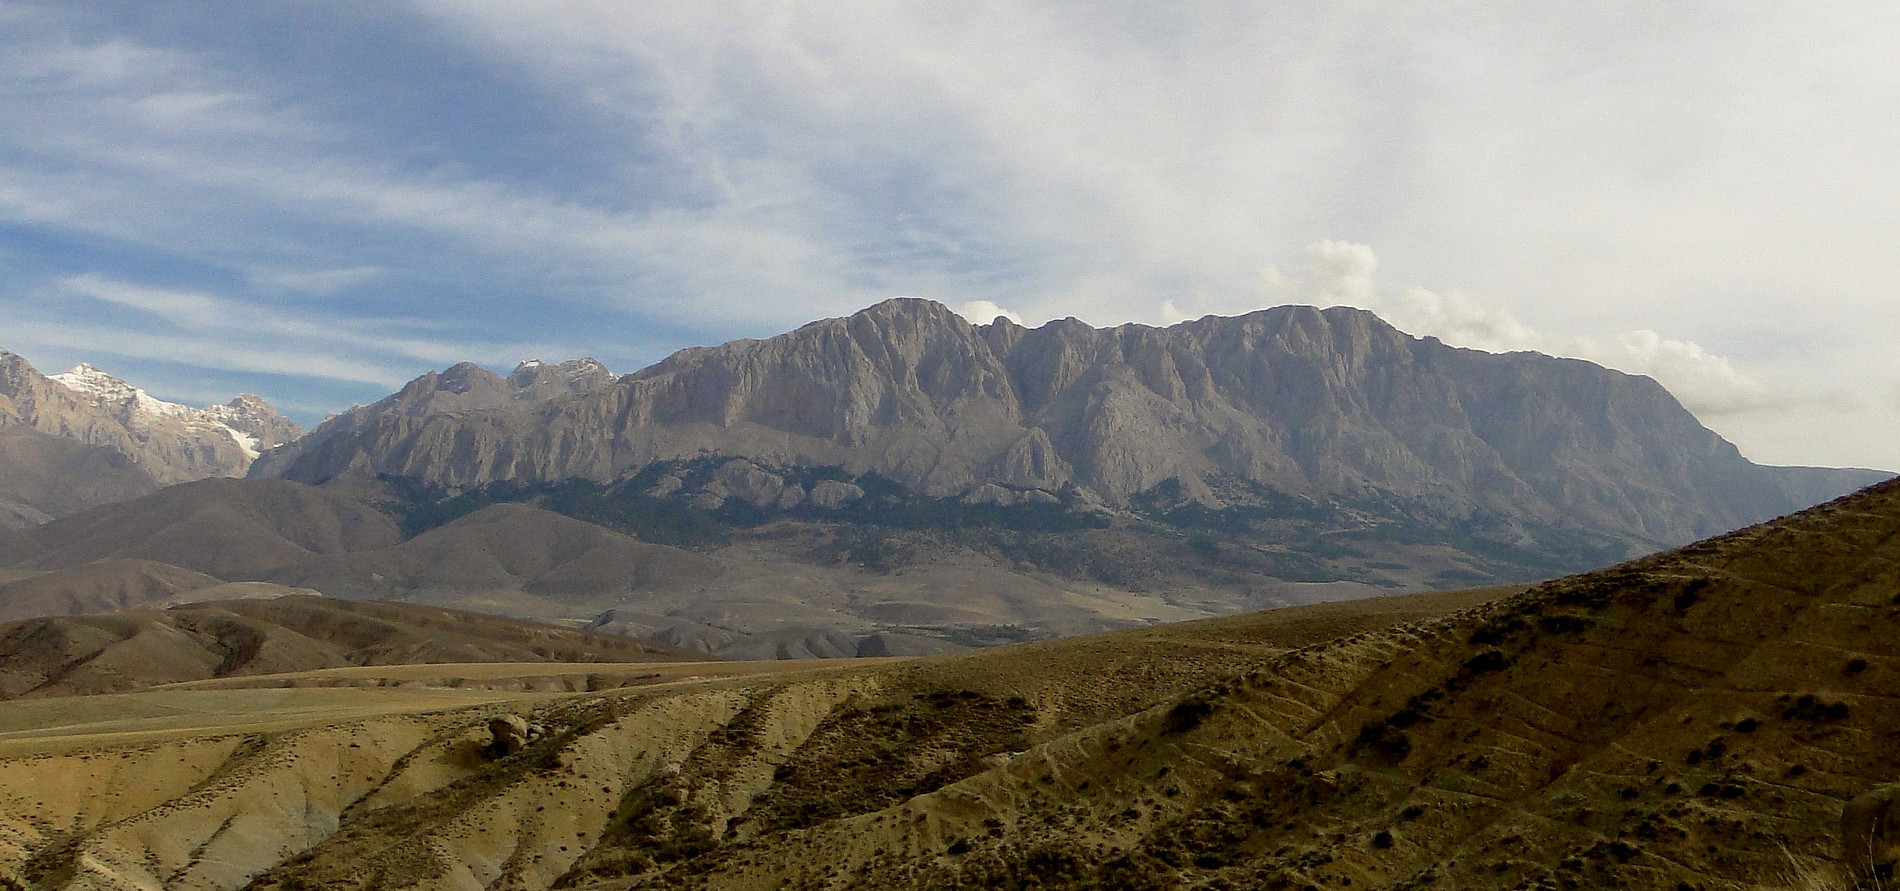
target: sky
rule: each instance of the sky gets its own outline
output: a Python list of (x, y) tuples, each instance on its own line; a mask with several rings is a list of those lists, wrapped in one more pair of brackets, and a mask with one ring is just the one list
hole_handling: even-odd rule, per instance
[(1705, 423), (1762, 463), (1900, 467), (1900, 53), (1900, 4), (1749, 2), (1045, 2), (377, 0), (373, 2), (0, 2), (0, 343), (49, 373), (86, 360), (169, 399), (202, 405), (254, 391), (307, 424), (463, 359), (505, 371), (521, 360), (592, 356), (625, 373), (684, 347), (773, 334), (899, 295), (935, 298), (974, 318), (1164, 324), (1288, 303), (1360, 305), (1414, 334), (1493, 352), (1526, 349), (1582, 358), (1658, 379)]

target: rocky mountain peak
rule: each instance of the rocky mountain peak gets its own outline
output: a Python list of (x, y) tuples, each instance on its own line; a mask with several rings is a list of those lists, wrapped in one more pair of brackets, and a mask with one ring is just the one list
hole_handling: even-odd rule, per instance
[(279, 477), (295, 463), (308, 460), (330, 460), (305, 457), (311, 455), (339, 455), (345, 453), (334, 443), (355, 442), (351, 435), (397, 418), (424, 419), (444, 415), (531, 408), (562, 397), (597, 391), (613, 384), (616, 377), (596, 359), (584, 358), (551, 365), (536, 359), (521, 363), (505, 379), (491, 370), (471, 362), (458, 363), (440, 372), (427, 372), (409, 382), (397, 392), (371, 405), (352, 407), (349, 411), (330, 417), (302, 439), (287, 440), (277, 448), (266, 452), (250, 472), (253, 477)]
[(512, 388), (511, 399), (518, 403), (536, 404), (564, 396), (596, 390), (610, 385), (617, 379), (606, 366), (590, 356), (555, 364), (549, 364), (535, 358), (520, 363), (508, 377), (506, 383)]
[(62, 373), (46, 377), (19, 355), (0, 350), (0, 425), (17, 425), (121, 454), (161, 485), (212, 477), (242, 476), (260, 451), (299, 437), (303, 428), (283, 417), (258, 396), (245, 396), (225, 405), (198, 408), (158, 399), (148, 392), (87, 362)]
[[(1413, 338), (1362, 309), (1281, 306), (1232, 317), (1208, 317), (1163, 328), (1132, 324), (1100, 329), (1070, 318), (1028, 329), (1004, 320), (976, 327), (933, 300), (898, 298), (770, 338), (683, 350), (653, 366), (582, 394), (532, 405), (496, 404), (471, 413), (365, 423), (346, 449), (304, 459), (283, 471), (289, 478), (319, 483), (347, 470), (418, 478), (449, 486), (481, 485), (501, 479), (624, 479), (651, 463), (716, 453), (778, 467), (838, 466), (853, 474), (876, 473), (930, 497), (964, 497), (989, 485), (1051, 494), (1071, 486), (1082, 503), (1124, 506), (1146, 497), (1222, 510), (1268, 497), (1319, 500), (1381, 498), (1423, 505), (1448, 517), (1480, 514), (1611, 530), (1645, 543), (1677, 543), (1786, 512), (1817, 491), (1813, 480), (1750, 464), (1652, 381), (1586, 363), (1532, 354), (1493, 355)], [(1864, 473), (1823, 486), (1839, 494), (1880, 477)], [(516, 375), (543, 375), (547, 366), (523, 364)]]

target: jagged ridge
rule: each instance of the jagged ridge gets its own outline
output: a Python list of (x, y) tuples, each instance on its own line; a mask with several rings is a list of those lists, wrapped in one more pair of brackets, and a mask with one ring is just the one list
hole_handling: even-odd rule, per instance
[(532, 405), (466, 397), (478, 375), (469, 365), (419, 379), (391, 399), (327, 424), (293, 450), (261, 460), (255, 472), (318, 484), (341, 476), (386, 474), (460, 488), (502, 480), (621, 479), (651, 462), (717, 453), (782, 465), (829, 465), (882, 474), (930, 495), (954, 495), (988, 484), (1052, 492), (1070, 486), (1111, 507), (1172, 481), (1184, 499), (1219, 507), (1237, 480), (1307, 500), (1379, 493), (1433, 506), (1449, 517), (1478, 513), (1604, 531), (1649, 545), (1673, 544), (1765, 519), (1884, 478), (1884, 473), (1758, 467), (1702, 425), (1656, 382), (1582, 362), (1526, 353), (1494, 355), (1412, 338), (1361, 309), (1284, 306), (1233, 318), (1209, 317), (1163, 329), (1134, 325), (1098, 330), (1070, 318), (1030, 330), (1003, 320), (975, 327), (933, 301), (896, 298), (848, 317), (815, 322), (780, 337), (686, 350), (613, 384)]

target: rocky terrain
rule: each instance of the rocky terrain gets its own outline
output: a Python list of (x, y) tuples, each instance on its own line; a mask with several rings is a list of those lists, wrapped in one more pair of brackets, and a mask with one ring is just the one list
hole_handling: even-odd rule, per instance
[[(1782, 513), (1886, 477), (1873, 471), (1755, 466), (1698, 423), (1652, 380), (1532, 354), (1490, 355), (1411, 338), (1359, 310), (1288, 307), (1173, 326), (1094, 329), (1068, 319), (1029, 331), (1006, 321), (974, 327), (936, 303), (901, 298), (771, 339), (689, 350), (621, 379), (593, 360), (523, 363), (506, 377), (467, 363), (421, 377), (387, 398), (333, 417), (307, 436), (262, 453), (245, 480), (203, 480), (158, 490), (140, 465), (18, 424), (0, 431), (27, 444), (0, 459), (0, 509), (32, 527), (0, 533), (0, 569), (55, 573), (0, 604), (0, 616), (85, 613), (134, 606), (138, 596), (98, 573), (71, 575), (96, 560), (143, 560), (233, 583), (270, 583), (344, 598), (406, 601), (539, 619), (737, 658), (915, 655), (1329, 600), (1547, 578), (1610, 563)], [(87, 369), (49, 379), (16, 369), (23, 404), (69, 405), (64, 415), (123, 431), (125, 411), (154, 400)]]
[(369, 406), (358, 406), (328, 419), (306, 438), (293, 437), (279, 441), (278, 447), (267, 452), (251, 471), (252, 475), (266, 478), (284, 476), (288, 466), (301, 461), (316, 461), (354, 445), (364, 430), (379, 422), (509, 408), (530, 408), (561, 397), (595, 391), (611, 385), (617, 379), (605, 366), (590, 357), (554, 364), (533, 360), (521, 363), (506, 379), (474, 363), (460, 363), (441, 372), (425, 374), (392, 395)]
[[(620, 481), (653, 464), (712, 455), (749, 459), (759, 469), (707, 498), (738, 498), (760, 507), (796, 508), (813, 493), (769, 478), (780, 468), (836, 467), (851, 479), (873, 473), (921, 495), (1000, 504), (1062, 501), (1122, 508), (1146, 499), (1163, 507), (1276, 508), (1293, 503), (1378, 502), (1463, 521), (1502, 541), (1563, 537), (1563, 530), (1586, 530), (1645, 545), (1676, 544), (1775, 516), (1884, 478), (1880, 473), (1758, 467), (1705, 428), (1653, 380), (1532, 353), (1488, 354), (1409, 337), (1364, 310), (1286, 306), (1233, 318), (1209, 317), (1163, 329), (1134, 325), (1099, 330), (1070, 319), (1029, 330), (1005, 321), (975, 327), (934, 301), (900, 298), (766, 340), (689, 349), (625, 378), (524, 406), (508, 400), (507, 388), (462, 366), (318, 429), (305, 444), (259, 464), (255, 473), (312, 483), (383, 475), (459, 489), (506, 481)], [(417, 409), (446, 392), (457, 400), (447, 412)]]
[(43, 376), (22, 357), (0, 349), (0, 525), (24, 526), (142, 495), (164, 486), (203, 478), (244, 476), (261, 451), (297, 440), (305, 431), (256, 396), (242, 395), (225, 404), (198, 409), (159, 400), (124, 381), (84, 364), (62, 374)]
[[(1881, 816), (1894, 800), (1899, 652), (1889, 631), (1900, 615), (1900, 483), (1891, 483), (1784, 519), (1600, 571), (1512, 590), (1428, 594), (1316, 606), (912, 660), (727, 675), (592, 693), (393, 689), (198, 688), (0, 703), (0, 877), (33, 888), (1031, 888), (1841, 888), (1891, 865), (1897, 839)], [(220, 726), (242, 701), (279, 704)], [(375, 714), (366, 693), (389, 696)]]

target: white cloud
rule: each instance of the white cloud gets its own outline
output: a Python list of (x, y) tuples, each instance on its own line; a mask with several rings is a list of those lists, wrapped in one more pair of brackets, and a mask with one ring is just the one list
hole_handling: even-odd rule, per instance
[(1170, 326), (1192, 320), (1197, 317), (1179, 308), (1174, 300), (1164, 300), (1160, 306), (1157, 315), (1162, 326)]
[(278, 287), (321, 296), (328, 296), (375, 279), (387, 272), (385, 268), (374, 266), (354, 266), (350, 267), (311, 269), (262, 269), (249, 272), (245, 276), (252, 284), (267, 287)]
[(1020, 314), (1004, 308), (989, 300), (977, 300), (964, 303), (957, 311), (964, 319), (976, 325), (988, 325), (1000, 317), (1018, 325), (1024, 325), (1024, 320)]
[[(1433, 336), (1452, 345), (1494, 352), (1530, 351), (1591, 361), (1611, 368), (1656, 379), (1691, 410), (1704, 418), (1781, 408), (1823, 400), (1845, 407), (1843, 395), (1773, 386), (1692, 341), (1668, 338), (1646, 329), (1632, 329), (1610, 337), (1543, 332), (1527, 324), (1505, 303), (1483, 300), (1457, 287), (1436, 291), (1414, 286), (1404, 289), (1395, 300), (1387, 300), (1374, 273), (1379, 263), (1370, 245), (1326, 239), (1306, 246), (1306, 278), (1290, 278), (1272, 265), (1262, 271), (1261, 290), (1266, 302), (1248, 306), (1227, 306), (1218, 311), (1232, 314), (1288, 301), (1321, 305), (1348, 305), (1373, 310), (1400, 329), (1415, 336)], [(1165, 325), (1194, 317), (1171, 300), (1163, 302), (1157, 314)]]
[(1305, 250), (1309, 279), (1307, 286), (1315, 302), (1325, 305), (1341, 304), (1363, 306), (1376, 300), (1373, 274), (1378, 265), (1372, 249), (1366, 245), (1342, 241), (1327, 240), (1309, 244)]
[(279, 344), (266, 348), (231, 343), (224, 339), (162, 334), (110, 325), (92, 325), (82, 328), (55, 323), (32, 321), (9, 324), (8, 338), (23, 354), (50, 350), (75, 351), (100, 365), (108, 362), (102, 356), (121, 356), (224, 371), (246, 372), (375, 385), (394, 389), (413, 376), (405, 371), (347, 354), (337, 354), (305, 344), (301, 349)]
[(1592, 361), (1605, 366), (1656, 379), (1690, 410), (1703, 417), (1779, 408), (1823, 398), (1819, 395), (1774, 387), (1737, 368), (1732, 361), (1690, 341), (1667, 338), (1647, 329), (1628, 330), (1610, 338), (1544, 333), (1523, 323), (1506, 306), (1486, 302), (1456, 289), (1441, 293), (1414, 286), (1403, 293), (1396, 305), (1386, 310), (1387, 320), (1408, 333), (1439, 338), (1449, 344), (1495, 352), (1526, 350)]
[[(649, 3), (415, 0), (437, 25), (395, 35), (538, 95), (583, 137), (647, 158), (673, 180), (656, 190), (638, 165), (602, 167), (584, 191), (537, 171), (484, 168), (446, 126), (427, 151), (325, 90), (351, 90), (347, 70), (337, 83), (271, 82), (269, 62), (160, 45), (105, 12), (0, 5), (13, 26), (0, 40), (0, 119), (34, 122), (0, 134), (0, 220), (69, 243), (103, 244), (225, 274), (206, 276), (227, 303), (250, 302), (230, 281), (247, 280), (271, 302), (281, 298), (517, 276), (516, 294), (559, 287), (571, 313), (592, 294), (608, 343), (665, 327), (707, 337), (761, 333), (898, 292), (1006, 303), (1023, 317), (1171, 321), (1289, 301), (1377, 304), (1375, 275), (1518, 296), (1521, 306), (1443, 322), (1478, 344), (1537, 343), (1656, 374), (1712, 413), (1769, 407), (1786, 394), (1776, 379), (1831, 393), (1876, 375), (1900, 330), (1900, 257), (1884, 235), (1900, 207), (1900, 118), (1872, 113), (1900, 89), (1900, 7), (1890, 3), (1756, 4), (1723, 14), (1621, 0), (1596, 4), (1359, 6), (1185, 0), (1182, 4), (798, 3), (781, 0), (659, 0)], [(1811, 449), (1871, 435), (1847, 426), (1785, 443)], [(431, 338), (386, 337), (390, 361), (436, 350)], [(1671, 334), (1581, 341), (1548, 332), (1632, 330)], [(548, 134), (527, 128), (503, 154), (534, 154)], [(148, 306), (183, 319), (189, 305)]]
[(516, 355), (567, 355), (559, 345), (529, 341), (450, 340), (400, 336), (393, 333), (420, 327), (412, 320), (370, 317), (339, 318), (272, 309), (201, 292), (159, 288), (83, 274), (58, 281), (57, 292), (131, 308), (164, 324), (135, 331), (109, 324), (92, 324), (67, 336), (56, 335), (57, 325), (46, 322), (12, 325), (8, 334), (44, 344), (223, 370), (241, 370), (397, 387), (427, 367), (440, 367), (462, 361), (504, 362)]

